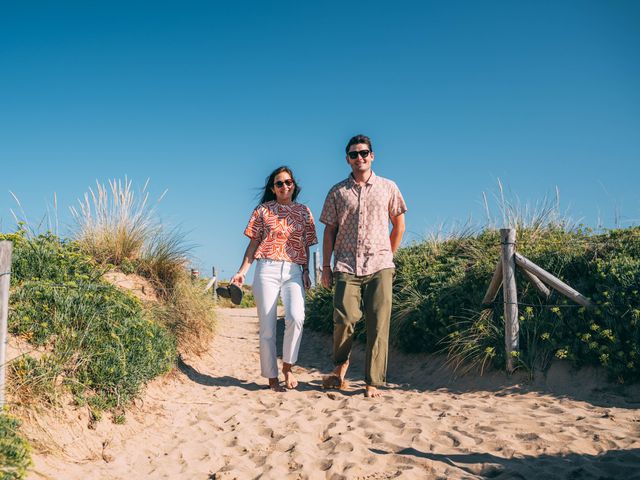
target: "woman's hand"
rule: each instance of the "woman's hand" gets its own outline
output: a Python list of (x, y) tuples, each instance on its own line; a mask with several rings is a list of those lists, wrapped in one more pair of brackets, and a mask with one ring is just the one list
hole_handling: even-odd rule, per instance
[(332, 285), (333, 281), (332, 270), (330, 266), (324, 266), (322, 269), (321, 283), (325, 288), (330, 289)]
[(310, 270), (307, 269), (303, 270), (303, 285), (305, 289), (305, 290), (309, 290), (311, 287), (311, 283), (309, 271)]
[(230, 282), (235, 284), (241, 287), (243, 286), (245, 279), (245, 274), (238, 272), (232, 278)]

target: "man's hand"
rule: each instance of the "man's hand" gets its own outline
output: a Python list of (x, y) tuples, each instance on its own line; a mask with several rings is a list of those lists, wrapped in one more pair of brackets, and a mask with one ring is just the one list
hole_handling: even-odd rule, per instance
[(331, 267), (327, 266), (326, 266), (322, 268), (321, 284), (326, 288), (329, 289), (332, 287), (333, 279), (332, 271)]

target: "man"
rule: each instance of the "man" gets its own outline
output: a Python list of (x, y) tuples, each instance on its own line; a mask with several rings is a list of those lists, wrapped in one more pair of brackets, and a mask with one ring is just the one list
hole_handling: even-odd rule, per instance
[[(333, 323), (334, 321), (334, 343), (333, 352), (335, 367), (333, 374), (323, 379), (324, 386), (330, 388), (344, 388), (355, 326), (364, 314), (367, 338), (365, 367), (366, 397), (380, 397), (378, 387), (384, 385), (386, 380), (389, 329), (392, 301), (392, 284), (394, 273), (393, 255), (401, 243), (405, 228), (404, 215), (407, 209), (401, 193), (394, 182), (375, 175), (371, 168), (375, 158), (370, 139), (363, 135), (357, 135), (349, 140), (346, 149), (346, 160), (352, 171), (349, 177), (331, 188), (326, 198), (320, 219), (324, 223), (322, 285), (329, 289), (335, 280)], [(330, 260), (333, 253), (334, 267), (332, 272)], [(393, 227), (389, 233), (389, 221)]]

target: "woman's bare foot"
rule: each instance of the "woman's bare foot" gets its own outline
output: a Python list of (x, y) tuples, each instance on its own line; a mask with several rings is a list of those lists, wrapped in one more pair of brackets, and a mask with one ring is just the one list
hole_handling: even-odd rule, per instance
[(366, 388), (365, 393), (365, 397), (372, 398), (380, 397), (381, 393), (375, 386), (367, 385)]
[(286, 390), (281, 386), (278, 378), (277, 377), (275, 378), (269, 378), (269, 389), (276, 392), (282, 392)]
[(282, 369), (285, 379), (285, 387), (288, 389), (294, 389), (298, 386), (298, 382), (293, 374), (292, 369), (292, 364), (286, 363), (283, 362), (283, 369)]

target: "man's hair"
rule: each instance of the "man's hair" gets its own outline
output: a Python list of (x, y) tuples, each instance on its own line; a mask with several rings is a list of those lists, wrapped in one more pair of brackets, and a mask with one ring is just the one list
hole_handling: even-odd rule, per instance
[(360, 134), (352, 137), (349, 141), (345, 149), (346, 153), (348, 153), (351, 146), (353, 145), (360, 144), (364, 144), (368, 145), (370, 151), (373, 151), (372, 146), (372, 144), (370, 138), (364, 135)]

